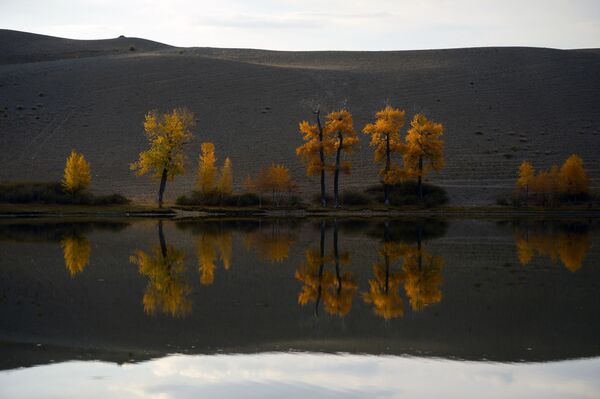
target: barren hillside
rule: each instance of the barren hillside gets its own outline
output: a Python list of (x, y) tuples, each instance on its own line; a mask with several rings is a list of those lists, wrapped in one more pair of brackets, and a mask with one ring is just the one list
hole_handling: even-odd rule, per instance
[[(308, 179), (293, 150), (302, 142), (296, 126), (300, 120), (312, 117), (307, 102), (318, 101), (326, 110), (345, 104), (354, 115), (356, 128), (361, 129), (386, 102), (405, 109), (410, 116), (419, 111), (446, 125), (446, 168), (429, 179), (448, 188), (453, 205), (492, 204), (499, 192), (511, 190), (518, 163), (527, 158), (538, 168), (561, 162), (571, 153), (580, 153), (597, 184), (600, 174), (600, 53), (596, 51), (529, 48), (486, 48), (385, 52), (281, 52), (239, 49), (175, 48), (139, 39), (122, 38), (98, 41), (67, 40), (0, 29), (0, 180), (59, 180), (66, 156), (73, 147), (84, 153), (92, 165), (95, 191), (119, 191), (138, 199), (154, 199), (158, 182), (133, 176), (127, 167), (145, 145), (142, 124), (144, 113), (150, 109), (166, 110), (184, 105), (197, 115), (196, 141), (188, 147), (190, 172), (166, 187), (168, 201), (192, 188), (200, 142), (214, 141), (220, 161), (226, 156), (232, 157), (237, 185), (262, 164), (281, 161), (288, 165), (306, 197), (317, 191), (317, 181)], [(377, 181), (377, 169), (372, 163), (372, 152), (364, 135), (360, 150), (349, 158), (355, 164), (351, 176), (342, 176), (342, 188), (364, 186)]]

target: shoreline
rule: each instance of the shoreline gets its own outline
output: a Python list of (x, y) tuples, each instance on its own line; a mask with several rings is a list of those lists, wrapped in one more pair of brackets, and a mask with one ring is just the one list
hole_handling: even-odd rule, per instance
[(337, 217), (343, 218), (400, 217), (469, 217), (473, 218), (486, 217), (585, 217), (600, 218), (600, 209), (568, 208), (539, 208), (477, 207), (404, 208), (371, 208), (363, 207), (334, 209), (330, 208), (323, 209), (315, 208), (273, 209), (213, 207), (215, 208), (174, 206), (162, 208), (132, 205), (118, 206), (97, 206), (26, 204), (0, 204), (0, 220), (23, 218), (49, 218), (76, 217), (113, 218), (117, 217), (128, 218), (200, 219), (229, 218), (233, 217), (268, 218), (307, 218), (322, 217), (326, 218)]

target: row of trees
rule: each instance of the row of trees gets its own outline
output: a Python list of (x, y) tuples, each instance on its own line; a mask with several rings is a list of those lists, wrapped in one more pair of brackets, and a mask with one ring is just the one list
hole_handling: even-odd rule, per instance
[[(422, 179), (430, 170), (440, 170), (444, 166), (443, 153), (443, 125), (428, 120), (424, 115), (416, 114), (412, 120), (404, 141), (400, 138), (400, 131), (405, 123), (405, 111), (388, 106), (376, 113), (376, 120), (363, 128), (363, 132), (371, 136), (370, 145), (375, 148), (375, 162), (384, 164), (380, 172), (385, 189), (385, 203), (389, 205), (389, 187), (411, 177), (418, 181), (419, 199), (423, 198)], [(342, 158), (357, 147), (360, 138), (354, 128), (352, 115), (346, 108), (326, 115), (324, 125), (321, 121), (320, 110), (315, 111), (316, 123), (312, 124), (303, 120), (298, 126), (305, 142), (295, 152), (306, 164), (308, 176), (320, 175), (321, 185), (321, 205), (326, 206), (325, 172), (333, 172), (334, 188), (334, 207), (339, 207), (339, 185), (340, 173), (350, 173), (352, 163)], [(150, 173), (160, 181), (157, 205), (162, 206), (166, 183), (185, 171), (183, 146), (192, 140), (191, 129), (194, 125), (194, 114), (184, 109), (176, 109), (169, 113), (159, 114), (153, 111), (145, 115), (144, 130), (151, 148), (140, 153), (138, 161), (131, 164), (131, 168), (138, 176)], [(231, 194), (233, 190), (233, 178), (231, 160), (227, 157), (219, 175), (216, 165), (215, 149), (213, 143), (202, 143), (198, 166), (197, 187), (203, 194)], [(274, 165), (261, 169), (255, 178), (247, 177), (245, 187), (248, 191), (260, 194), (270, 192), (276, 204), (283, 193), (291, 191), (295, 186), (285, 165)], [(393, 154), (402, 154), (403, 167), (393, 161)]]
[[(442, 136), (444, 131), (443, 125), (431, 121), (421, 114), (414, 115), (403, 142), (400, 133), (405, 124), (405, 111), (388, 106), (377, 112), (375, 121), (364, 126), (363, 133), (370, 135), (370, 146), (374, 148), (374, 162), (383, 164), (380, 173), (384, 187), (384, 203), (389, 206), (389, 197), (390, 187), (406, 179), (416, 179), (418, 183), (418, 191), (419, 199), (423, 199), (422, 180), (430, 170), (440, 170), (444, 165)], [(353, 125), (352, 113), (345, 109), (326, 114), (324, 125), (321, 121), (320, 109), (315, 110), (315, 124), (303, 120), (299, 125), (299, 130), (305, 143), (296, 149), (296, 153), (306, 165), (307, 176), (320, 175), (320, 187), (321, 205), (326, 207), (325, 172), (332, 172), (334, 177), (333, 197), (334, 207), (339, 207), (339, 179), (340, 171), (349, 174), (352, 166), (350, 162), (342, 159), (342, 154), (349, 154), (357, 147), (359, 139)], [(403, 167), (393, 161), (393, 154), (402, 154)], [(334, 154), (333, 162), (329, 159)]]
[(530, 193), (545, 200), (561, 194), (571, 198), (579, 198), (588, 194), (590, 190), (590, 179), (584, 167), (582, 158), (575, 154), (573, 154), (566, 159), (560, 168), (556, 165), (551, 166), (550, 170), (542, 170), (536, 171), (532, 165), (527, 161), (523, 161), (520, 166), (516, 183), (518, 188), (524, 193), (526, 201), (529, 197)]

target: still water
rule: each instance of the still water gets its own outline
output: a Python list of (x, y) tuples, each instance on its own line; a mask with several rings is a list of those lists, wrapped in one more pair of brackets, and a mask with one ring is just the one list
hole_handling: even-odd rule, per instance
[(600, 249), (600, 220), (588, 219), (443, 220), (439, 219), (205, 220), (6, 220), (0, 222), (0, 398), (73, 397), (149, 398), (244, 397), (342, 397), (346, 398), (451, 397), (600, 398)]

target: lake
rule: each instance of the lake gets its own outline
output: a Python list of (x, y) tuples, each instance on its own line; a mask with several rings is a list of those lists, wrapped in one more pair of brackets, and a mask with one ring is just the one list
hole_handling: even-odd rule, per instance
[(173, 220), (143, 219), (0, 219), (0, 398), (68, 398), (72, 397), (151, 398), (243, 397), (248, 398), (366, 398), (435, 397), (600, 398), (600, 220), (589, 218), (548, 218), (450, 219), (414, 218), (232, 219)]

